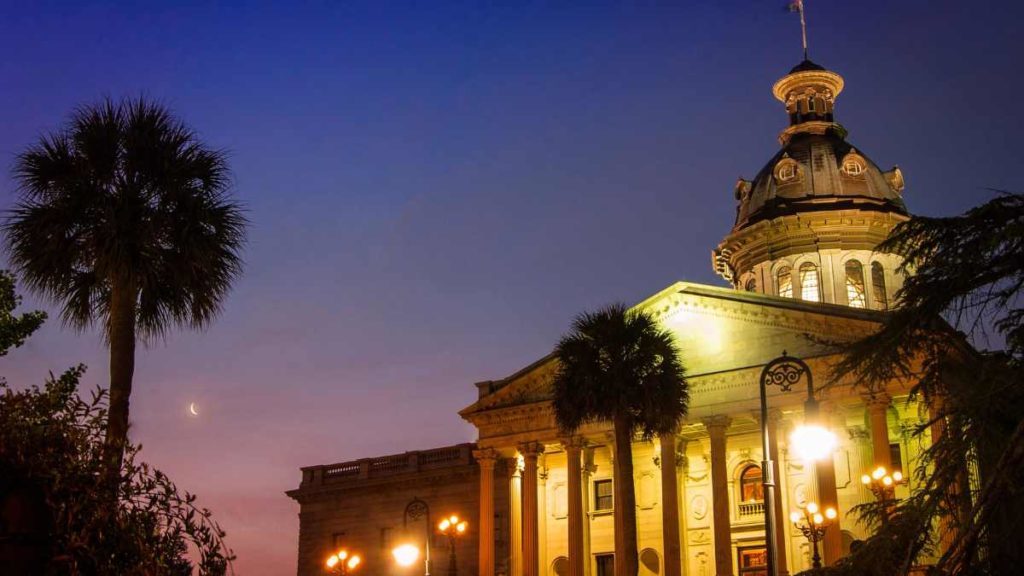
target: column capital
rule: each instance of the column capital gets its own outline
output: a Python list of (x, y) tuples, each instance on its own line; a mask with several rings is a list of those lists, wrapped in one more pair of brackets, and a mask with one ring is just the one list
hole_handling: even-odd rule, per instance
[(724, 433), (730, 424), (732, 419), (728, 416), (724, 415), (715, 415), (702, 419), (702, 423), (708, 431), (710, 433), (719, 432)]
[(870, 408), (875, 408), (882, 407), (887, 409), (889, 406), (891, 401), (891, 397), (885, 390), (877, 390), (879, 391), (874, 391), (862, 393), (861, 396), (866, 405)]
[(560, 443), (563, 449), (568, 452), (569, 450), (582, 451), (587, 445), (587, 441), (581, 436), (574, 435), (565, 437), (560, 440)]
[(537, 442), (526, 442), (518, 445), (517, 448), (524, 458), (529, 458), (536, 459), (544, 450), (543, 445)]
[(500, 456), (498, 452), (492, 448), (484, 448), (482, 449), (473, 450), (472, 455), (481, 468), (494, 468), (497, 460)]

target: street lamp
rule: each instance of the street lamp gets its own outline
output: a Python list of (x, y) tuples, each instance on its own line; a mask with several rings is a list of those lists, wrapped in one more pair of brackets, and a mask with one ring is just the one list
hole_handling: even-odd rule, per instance
[(896, 486), (905, 482), (902, 472), (898, 470), (894, 471), (890, 474), (884, 466), (878, 466), (870, 475), (866, 474), (862, 475), (861, 480), (862, 484), (869, 488), (872, 493), (882, 506), (881, 511), (881, 517), (883, 522), (887, 522), (889, 518), (891, 504), (895, 501), (895, 490)]
[(438, 528), (439, 532), (448, 538), (449, 550), (449, 561), (448, 576), (457, 576), (457, 571), (456, 550), (455, 546), (456, 538), (465, 534), (468, 524), (465, 520), (460, 520), (458, 516), (453, 514), (439, 523)]
[(760, 380), (761, 431), (763, 448), (762, 479), (765, 507), (766, 576), (778, 576), (776, 560), (777, 544), (775, 529), (775, 491), (774, 468), (771, 458), (768, 431), (768, 417), (767, 388), (770, 384), (779, 386), (783, 392), (787, 392), (803, 378), (807, 381), (807, 398), (804, 405), (805, 423), (795, 430), (791, 438), (791, 443), (796, 453), (805, 460), (812, 461), (829, 457), (836, 445), (835, 435), (817, 423), (818, 413), (818, 404), (814, 396), (812, 373), (808, 365), (800, 359), (789, 356), (784, 350), (782, 355), (765, 365), (761, 373)]
[(326, 561), (326, 566), (329, 573), (345, 576), (358, 567), (361, 562), (361, 557), (356, 554), (350, 554), (346, 549), (342, 549), (328, 557)]
[[(403, 531), (408, 535), (408, 523), (410, 519), (415, 521), (425, 517), (424, 564), (424, 576), (430, 576), (431, 521), (429, 507), (425, 501), (416, 497), (406, 505), (403, 515)], [(411, 566), (418, 560), (420, 551), (414, 544), (405, 543), (393, 549), (392, 554), (395, 560), (400, 566), (407, 567)]]
[(824, 513), (820, 512), (818, 504), (810, 502), (802, 509), (802, 513), (795, 511), (791, 513), (790, 518), (794, 526), (811, 542), (813, 551), (812, 562), (812, 568), (816, 570), (822, 567), (818, 544), (823, 540), (827, 528), (837, 516), (836, 510), (830, 507), (824, 510)]

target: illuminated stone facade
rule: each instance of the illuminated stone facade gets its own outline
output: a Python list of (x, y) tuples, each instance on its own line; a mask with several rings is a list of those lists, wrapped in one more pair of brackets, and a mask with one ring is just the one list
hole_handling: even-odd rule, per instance
[[(713, 253), (713, 264), (733, 289), (678, 282), (635, 306), (654, 314), (676, 337), (686, 366), (691, 394), (690, 413), (677, 433), (633, 445), (640, 574), (731, 576), (763, 574), (764, 505), (759, 487), (762, 459), (759, 413), (759, 379), (762, 367), (785, 351), (806, 361), (819, 385), (827, 381), (838, 356), (832, 344), (866, 335), (875, 330), (901, 284), (896, 256), (873, 251), (895, 225), (909, 217), (901, 198), (904, 180), (897, 167), (884, 173), (845, 140), (845, 130), (834, 121), (834, 103), (844, 83), (838, 75), (805, 61), (775, 85), (774, 93), (786, 106), (791, 125), (780, 135), (781, 150), (753, 180), (736, 183), (737, 219), (731, 231)], [(478, 440), (465, 464), (428, 471), (406, 464), (401, 473), (374, 477), (373, 460), (304, 469), (302, 486), (290, 494), (302, 504), (299, 575), (314, 575), (342, 531), (351, 536), (351, 545), (379, 550), (373, 573), (402, 573), (387, 564), (385, 541), (355, 534), (397, 533), (404, 503), (417, 496), (471, 518), (471, 528), (460, 554), (460, 574), (523, 576), (551, 575), (606, 576), (614, 552), (613, 445), (610, 423), (592, 423), (569, 438), (556, 427), (551, 405), (556, 361), (548, 356), (506, 378), (478, 383), (478, 400), (459, 414), (478, 429)], [(820, 392), (821, 418), (840, 438), (832, 460), (808, 466), (789, 451), (789, 432), (803, 421), (803, 393), (769, 389), (770, 420), (780, 497), (776, 505), (781, 573), (810, 568), (809, 545), (787, 520), (791, 511), (811, 500), (836, 506), (840, 516), (826, 534), (824, 560), (831, 564), (867, 533), (849, 513), (852, 507), (873, 498), (858, 478), (878, 464), (910, 471), (921, 448), (908, 440), (908, 432), (922, 421), (917, 406), (906, 403), (906, 390), (895, 385), (869, 399), (843, 381)], [(435, 543), (433, 574), (445, 570), (445, 549)], [(349, 470), (347, 480), (329, 472), (339, 469)], [(364, 476), (354, 476), (358, 467), (367, 467)], [(906, 495), (908, 486), (899, 486), (897, 496)]]

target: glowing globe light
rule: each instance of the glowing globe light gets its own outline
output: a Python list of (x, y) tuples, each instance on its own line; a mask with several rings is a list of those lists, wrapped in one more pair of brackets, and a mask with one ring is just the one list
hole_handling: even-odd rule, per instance
[(392, 550), (392, 553), (395, 560), (400, 566), (407, 567), (411, 566), (417, 562), (420, 552), (416, 546), (412, 544), (405, 544), (397, 547)]
[(338, 556), (336, 555), (332, 555), (327, 559), (326, 564), (328, 568), (333, 568), (338, 564), (339, 560)]
[(799, 523), (802, 518), (802, 515), (798, 512), (795, 511), (790, 514), (790, 518), (793, 523)]
[(835, 509), (833, 508), (828, 508), (825, 512), (825, 517), (826, 517), (831, 520), (836, 518), (837, 517), (837, 513)]
[(899, 471), (897, 471), (892, 474), (893, 481), (899, 482), (902, 481), (903, 477), (902, 473)]
[(354, 569), (361, 563), (361, 559), (358, 555), (354, 555), (348, 560), (347, 565), (350, 570)]
[(813, 515), (817, 513), (819, 509), (818, 505), (814, 502), (811, 502), (807, 504), (806, 508), (807, 512), (808, 512)]
[(797, 455), (805, 461), (813, 461), (824, 460), (832, 454), (837, 444), (836, 435), (823, 427), (815, 425), (803, 425), (794, 430), (791, 437), (791, 443)]
[(814, 523), (819, 525), (823, 523), (824, 519), (823, 515), (819, 513), (818, 514), (814, 514), (813, 517)]
[(865, 485), (866, 485), (870, 484), (872, 479), (870, 475), (864, 474), (861, 478), (861, 482)]

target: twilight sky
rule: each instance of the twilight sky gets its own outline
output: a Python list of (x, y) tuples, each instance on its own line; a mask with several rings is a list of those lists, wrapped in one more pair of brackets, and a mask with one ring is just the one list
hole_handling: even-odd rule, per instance
[[(299, 508), (282, 493), (298, 485), (300, 466), (470, 441), (475, 433), (455, 412), (473, 401), (475, 381), (501, 378), (548, 352), (575, 313), (614, 301), (635, 302), (680, 279), (722, 285), (710, 268), (710, 250), (732, 226), (735, 177), (752, 177), (777, 149), (776, 136), (787, 120), (769, 87), (800, 59), (798, 18), (784, 10), (785, 0), (712, 0), (629, 3), (531, 2), (376, 2), (193, 3), (145, 9), (113, 3), (7, 3), (0, 11), (0, 111), (0, 209), (14, 198), (10, 170), (14, 155), (42, 133), (60, 126), (74, 106), (106, 96), (147, 95), (167, 103), (210, 144), (230, 151), (237, 193), (252, 221), (246, 269), (221, 318), (205, 333), (179, 332), (141, 352), (137, 362), (131, 438), (144, 444), (143, 455), (214, 510), (237, 554), (239, 575), (294, 574)], [(898, 163), (907, 179), (906, 202), (916, 214), (955, 214), (991, 196), (987, 188), (1022, 190), (1024, 115), (1021, 111), (1024, 3), (996, 2), (807, 0), (811, 58), (846, 77), (836, 110), (854, 145), (885, 169)], [(0, 360), (0, 372), (17, 388), (84, 361), (89, 386), (106, 383), (106, 354), (96, 333), (75, 334), (51, 319), (26, 346)], [(203, 413), (197, 420), (185, 414), (193, 400)], [(27, 297), (25, 304), (56, 310)]]

